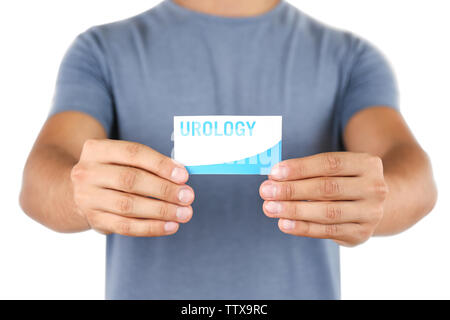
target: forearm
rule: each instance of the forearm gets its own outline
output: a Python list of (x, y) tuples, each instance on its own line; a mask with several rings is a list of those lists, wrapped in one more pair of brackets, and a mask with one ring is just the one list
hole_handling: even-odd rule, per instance
[(30, 217), (44, 225), (56, 231), (63, 232), (77, 232), (89, 229), (89, 226), (83, 217), (76, 213), (76, 207), (73, 198), (72, 184), (70, 178), (70, 173), (73, 166), (78, 160), (58, 146), (45, 145), (33, 150), (26, 165), (24, 172), (23, 184), (20, 199), (20, 203), (23, 209)]
[(389, 235), (398, 233), (412, 226), (432, 210), (436, 200), (437, 194), (436, 188), (433, 179), (430, 161), (424, 151), (416, 144), (402, 144), (392, 148), (382, 156), (385, 180), (389, 188), (389, 192), (386, 200), (384, 204), (384, 214), (383, 218), (375, 231), (375, 235)]

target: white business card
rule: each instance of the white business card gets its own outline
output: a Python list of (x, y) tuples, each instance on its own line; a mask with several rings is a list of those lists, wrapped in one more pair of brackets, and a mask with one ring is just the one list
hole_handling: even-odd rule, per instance
[(190, 174), (268, 174), (273, 165), (281, 161), (282, 129), (282, 116), (174, 116), (174, 159), (185, 165)]

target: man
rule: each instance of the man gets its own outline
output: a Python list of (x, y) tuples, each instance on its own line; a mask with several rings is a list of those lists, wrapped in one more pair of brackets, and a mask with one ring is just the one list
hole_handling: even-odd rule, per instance
[[(152, 9), (131, 19), (92, 28), (80, 35), (68, 51), (61, 65), (51, 113), (38, 138), (26, 165), (20, 201), (25, 213), (51, 229), (62, 232), (78, 232), (91, 229), (107, 234), (107, 264), (106, 297), (110, 299), (148, 298), (167, 299), (274, 299), (336, 299), (340, 297), (339, 262), (339, 245), (355, 246), (376, 235), (391, 235), (407, 229), (428, 213), (434, 207), (436, 192), (429, 161), (398, 112), (397, 90), (393, 74), (382, 54), (366, 41), (346, 32), (333, 29), (314, 20), (284, 1), (270, 0), (166, 0)], [(283, 122), (283, 161), (274, 167), (269, 176), (189, 175), (183, 165), (171, 160), (173, 117), (181, 115), (282, 115)]]

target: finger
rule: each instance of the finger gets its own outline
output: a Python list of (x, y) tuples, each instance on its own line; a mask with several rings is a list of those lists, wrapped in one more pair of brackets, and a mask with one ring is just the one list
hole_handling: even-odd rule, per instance
[(299, 220), (323, 224), (361, 223), (365, 222), (369, 222), (379, 216), (379, 212), (375, 210), (382, 210), (382, 208), (373, 208), (362, 201), (299, 201), (265, 201), (263, 205), (263, 211), (268, 217), (275, 218), (281, 218), (293, 220)]
[(139, 196), (109, 189), (93, 188), (89, 192), (89, 197), (86, 197), (86, 205), (91, 208), (100, 211), (112, 213), (127, 217), (151, 219), (167, 221), (175, 221), (183, 223), (189, 221), (192, 216), (193, 211), (191, 206), (179, 206), (163, 201)]
[(357, 177), (323, 177), (292, 181), (286, 181), (280, 182), (271, 180), (267, 180), (261, 184), (260, 191), (261, 197), (265, 200), (358, 200), (363, 199), (370, 188), (366, 185), (367, 183), (365, 179)]
[(175, 233), (179, 227), (178, 223), (171, 221), (169, 222), (156, 220), (129, 218), (109, 213), (101, 212), (92, 212), (88, 217), (91, 227), (105, 234), (112, 233), (128, 236), (143, 237), (152, 237), (168, 235)]
[(279, 163), (273, 167), (270, 175), (270, 179), (282, 181), (291, 180), (297, 180), (325, 176), (360, 176), (364, 174), (368, 174), (370, 170), (376, 171), (383, 168), (380, 158), (363, 153), (341, 152), (332, 152), (330, 153), (324, 153), (302, 158), (292, 159), (286, 160)]
[(132, 142), (116, 140), (96, 140), (92, 139), (85, 142), (83, 149), (83, 154), (88, 154), (90, 158), (86, 160), (104, 163), (112, 163), (140, 168), (153, 173), (168, 180), (181, 184), (186, 182), (189, 176), (187, 171), (184, 166), (168, 157), (142, 144)]
[(138, 195), (156, 198), (162, 200), (176, 204), (183, 205), (187, 205), (191, 204), (195, 196), (192, 188), (186, 185), (179, 185), (148, 172), (137, 168), (105, 164), (101, 164), (94, 167), (89, 173), (90, 177), (86, 177), (99, 187), (112, 189)]
[(313, 238), (330, 239), (347, 242), (348, 243), (354, 243), (361, 242), (362, 239), (366, 239), (371, 235), (368, 235), (366, 229), (360, 224), (355, 223), (335, 224), (320, 224), (311, 222), (280, 219), (278, 225), (282, 232), (293, 235)]

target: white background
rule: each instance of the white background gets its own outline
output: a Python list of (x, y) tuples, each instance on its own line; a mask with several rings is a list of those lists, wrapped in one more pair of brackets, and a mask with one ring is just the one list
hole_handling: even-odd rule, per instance
[[(0, 49), (1, 167), (0, 193), (1, 205), (0, 222), (0, 298), (104, 298), (105, 237), (92, 232), (68, 235), (55, 233), (46, 229), (24, 215), (18, 205), (22, 167), (34, 140), (46, 116), (51, 100), (58, 67), (64, 53), (76, 35), (93, 25), (101, 24), (128, 17), (144, 11), (153, 6), (158, 1), (74, 0), (33, 0), (0, 1)], [(350, 30), (374, 42), (388, 57), (397, 73), (401, 91), (402, 112), (422, 145), (432, 159), (440, 195), (434, 211), (416, 226), (400, 235), (386, 238), (376, 238), (357, 248), (342, 249), (342, 294), (344, 299), (359, 298), (450, 298), (450, 253), (449, 249), (450, 223), (450, 185), (449, 132), (450, 50), (448, 13), (450, 5), (448, 0), (372, 1), (350, 0), (291, 0), (293, 5), (330, 25)]]

